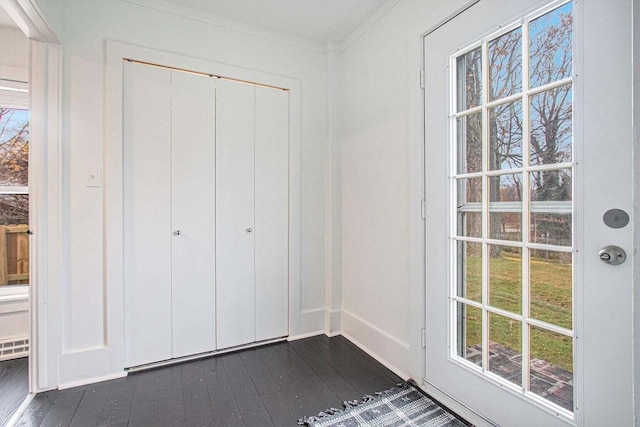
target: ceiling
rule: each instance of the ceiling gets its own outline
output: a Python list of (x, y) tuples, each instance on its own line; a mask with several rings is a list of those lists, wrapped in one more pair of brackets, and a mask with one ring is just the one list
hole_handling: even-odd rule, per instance
[(169, 0), (169, 2), (181, 6), (203, 11), (258, 27), (290, 36), (322, 44), (331, 43), (340, 43), (382, 5), (387, 0)]
[(11, 17), (10, 17), (2, 6), (0, 6), (0, 26), (11, 27), (17, 28), (17, 26)]

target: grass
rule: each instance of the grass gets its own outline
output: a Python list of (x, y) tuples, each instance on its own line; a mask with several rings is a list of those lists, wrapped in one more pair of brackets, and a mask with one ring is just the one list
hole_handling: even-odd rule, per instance
[[(569, 263), (537, 256), (530, 259), (530, 314), (533, 318), (570, 329), (572, 328), (572, 267)], [(522, 259), (518, 249), (509, 247), (509, 251), (502, 250), (500, 254), (489, 259), (489, 305), (518, 314), (522, 314)], [(530, 334), (531, 342), (530, 346), (532, 358), (538, 358), (568, 371), (573, 371), (572, 348), (571, 338), (538, 328), (532, 328)], [(503, 316), (492, 314), (490, 318), (489, 331), (489, 340), (521, 353), (521, 323)], [(476, 248), (469, 248), (466, 269), (466, 297), (475, 301), (481, 302), (482, 277), (481, 258), (477, 254)], [(469, 310), (467, 317), (467, 345), (479, 344), (481, 340), (481, 318), (475, 310)]]

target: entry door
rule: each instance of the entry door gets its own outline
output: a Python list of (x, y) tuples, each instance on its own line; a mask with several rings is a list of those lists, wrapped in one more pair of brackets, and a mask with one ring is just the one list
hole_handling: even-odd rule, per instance
[(605, 225), (604, 213), (613, 208), (632, 213), (631, 25), (631, 1), (605, 2), (593, 0), (570, 2), (483, 0), (424, 38), (425, 65), (426, 265), (426, 388), (446, 395), (500, 425), (537, 426), (568, 425), (632, 425), (632, 261), (613, 266), (600, 260), (599, 250), (608, 245), (617, 245), (632, 255), (632, 224), (625, 224), (625, 215), (617, 210)]
[(124, 66), (123, 120), (124, 126), (124, 222), (125, 342), (127, 366), (135, 366), (215, 350), (215, 79), (208, 77), (128, 62)]

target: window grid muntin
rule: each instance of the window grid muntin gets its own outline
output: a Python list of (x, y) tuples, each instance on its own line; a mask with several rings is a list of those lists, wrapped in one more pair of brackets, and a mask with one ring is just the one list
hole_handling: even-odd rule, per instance
[[(457, 360), (463, 360), (462, 365), (514, 390), (523, 395), (570, 418), (574, 418), (574, 413), (530, 391), (530, 353), (529, 330), (531, 326), (571, 337), (573, 341), (572, 361), (576, 362), (576, 348), (574, 336), (575, 320), (575, 256), (572, 256), (572, 330), (531, 318), (529, 301), (530, 291), (529, 263), (532, 250), (547, 250), (575, 254), (575, 219), (574, 198), (556, 205), (557, 209), (540, 211), (549, 214), (571, 214), (571, 246), (558, 246), (530, 242), (531, 213), (536, 213), (535, 202), (531, 202), (530, 172), (571, 169), (571, 189), (575, 188), (575, 142), (572, 137), (571, 152), (571, 162), (539, 165), (531, 165), (530, 138), (530, 102), (533, 95), (568, 84), (573, 95), (573, 66), (571, 76), (530, 89), (529, 50), (530, 39), (529, 23), (543, 15), (569, 4), (571, 0), (553, 2), (544, 8), (457, 52), (451, 56), (451, 74), (456, 84), (450, 87), (451, 101), (457, 101), (456, 58), (482, 45), (482, 105), (457, 112), (457, 106), (451, 102), (450, 127), (451, 148), (450, 181), (451, 208), (457, 220), (451, 223), (450, 238), (453, 264), (449, 311), (456, 314), (456, 306), (458, 302), (482, 309), (482, 368), (456, 356), (455, 350), (451, 354)], [(487, 249), (489, 244), (522, 247), (522, 316), (516, 315), (488, 305), (488, 258)], [(522, 99), (522, 149), (523, 153), (522, 168), (489, 170), (489, 109), (493, 106)], [(489, 211), (488, 181), (491, 176), (518, 173), (522, 173), (522, 207), (521, 242), (493, 239), (488, 238)], [(522, 27), (522, 92), (488, 102), (489, 78), (488, 42), (520, 26)], [(522, 321), (522, 388), (495, 374), (489, 372), (488, 335), (488, 316), (489, 312)], [(482, 304), (456, 296), (457, 276), (457, 241), (482, 243)], [(482, 111), (482, 171), (473, 173), (457, 173), (457, 156), (458, 152), (455, 119)], [(456, 183), (458, 179), (483, 177), (481, 210), (469, 209), (468, 212), (482, 212), (482, 239), (457, 235), (458, 213), (456, 195)], [(451, 341), (450, 348), (456, 348), (456, 328), (452, 327), (449, 334)], [(456, 316), (451, 315), (451, 325), (455, 326)], [(572, 136), (575, 136), (572, 115), (571, 120)], [(573, 406), (576, 407), (574, 387)]]

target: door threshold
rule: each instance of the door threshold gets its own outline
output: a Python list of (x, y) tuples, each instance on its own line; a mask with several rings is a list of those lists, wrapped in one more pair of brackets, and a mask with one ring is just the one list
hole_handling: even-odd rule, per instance
[(151, 363), (125, 368), (126, 373), (132, 373), (159, 368), (189, 361), (206, 358), (239, 351), (256, 347), (261, 346), (283, 342), (286, 342), (287, 336), (281, 337), (236, 346), (223, 349), (200, 353)]

